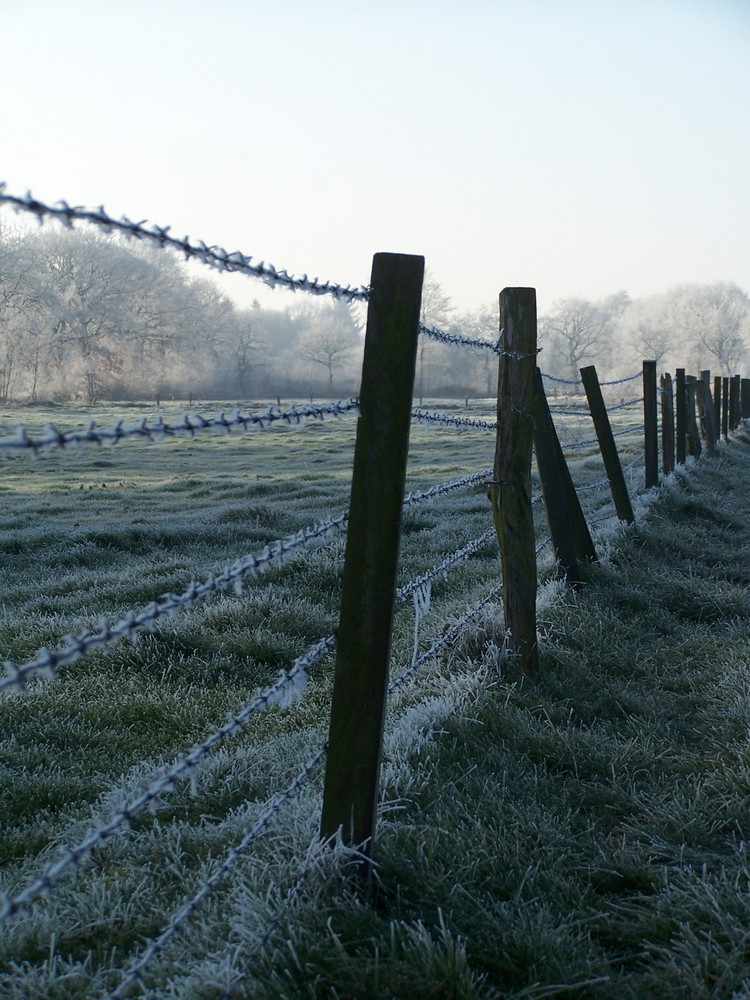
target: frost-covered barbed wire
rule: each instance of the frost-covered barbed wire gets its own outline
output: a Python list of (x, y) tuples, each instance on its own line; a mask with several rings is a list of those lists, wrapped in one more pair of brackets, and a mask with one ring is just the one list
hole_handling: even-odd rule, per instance
[(426, 652), (413, 659), (412, 664), (393, 680), (387, 689), (389, 695), (397, 690), (423, 665), (444, 649), (448, 648), (473, 618), (488, 604), (502, 592), (502, 584), (496, 586), (493, 590), (467, 612), (464, 617), (444, 631), (442, 635), (438, 638)]
[(489, 543), (497, 535), (493, 527), (480, 536), (470, 541), (460, 549), (455, 551), (446, 557), (438, 564), (427, 572), (404, 585), (396, 590), (396, 600), (403, 601), (422, 588), (433, 580), (446, 573), (448, 569), (479, 551)]
[[(563, 450), (572, 450), (599, 444), (598, 439), (594, 438), (579, 441), (568, 444), (562, 444)], [(613, 437), (619, 437), (639, 433), (644, 430), (644, 425), (642, 424), (611, 433)]]
[(289, 670), (282, 673), (276, 682), (257, 694), (255, 698), (235, 714), (230, 714), (225, 723), (214, 730), (204, 742), (195, 745), (187, 754), (176, 759), (170, 767), (139, 794), (118, 808), (108, 821), (94, 828), (76, 846), (64, 848), (62, 856), (50, 865), (22, 891), (14, 897), (4, 896), (0, 910), (0, 923), (26, 909), (35, 898), (50, 890), (70, 868), (78, 867), (93, 850), (129, 826), (132, 819), (144, 809), (155, 806), (161, 797), (174, 789), (180, 779), (191, 774), (203, 757), (212, 751), (224, 740), (242, 730), (253, 716), (277, 703), (283, 707), (294, 694), (299, 695), (306, 689), (309, 668), (323, 655), (335, 645), (335, 635), (330, 635), (317, 641), (301, 656), (296, 659)]
[(74, 663), (91, 649), (106, 647), (124, 637), (133, 639), (139, 631), (149, 628), (159, 619), (165, 616), (173, 616), (182, 610), (192, 608), (197, 600), (232, 586), (240, 593), (245, 577), (256, 577), (273, 568), (278, 568), (298, 553), (314, 545), (332, 540), (346, 528), (349, 515), (345, 513), (268, 544), (257, 554), (247, 554), (201, 583), (194, 581), (180, 594), (168, 594), (139, 612), (131, 611), (115, 624), (103, 621), (98, 632), (87, 631), (66, 637), (60, 650), (51, 651), (44, 646), (32, 659), (21, 665), (5, 660), (5, 676), (0, 679), (0, 692), (11, 689), (23, 691), (30, 676), (37, 675), (49, 680), (56, 678), (60, 669)]
[(81, 448), (87, 444), (112, 445), (131, 438), (152, 443), (178, 437), (194, 437), (198, 432), (206, 430), (230, 432), (234, 427), (247, 431), (252, 428), (265, 429), (275, 424), (298, 425), (307, 419), (322, 420), (329, 416), (338, 417), (351, 412), (359, 412), (359, 399), (351, 398), (319, 405), (296, 404), (284, 409), (272, 405), (258, 414), (235, 409), (228, 415), (224, 410), (207, 417), (197, 413), (186, 413), (176, 422), (166, 422), (161, 414), (154, 417), (144, 416), (135, 424), (126, 427), (124, 419), (118, 420), (113, 427), (97, 428), (94, 420), (90, 420), (85, 430), (61, 431), (48, 423), (40, 436), (32, 436), (24, 425), (19, 425), (14, 436), (0, 439), (0, 453), (18, 449), (25, 449), (36, 453), (57, 448)]
[[(571, 416), (590, 417), (591, 413), (589, 409), (585, 409), (562, 407), (557, 407), (550, 404), (550, 411), (553, 416)], [(606, 407), (606, 412), (612, 412), (634, 406), (643, 402), (643, 396), (633, 398), (624, 402)]]
[(207, 878), (201, 880), (200, 888), (171, 918), (157, 938), (149, 940), (139, 957), (129, 966), (117, 988), (107, 996), (107, 1000), (122, 1000), (130, 986), (141, 979), (143, 972), (152, 959), (162, 952), (173, 936), (227, 875), (236, 867), (247, 850), (265, 831), (271, 821), (296, 794), (313, 772), (327, 752), (327, 743), (306, 763), (287, 788), (271, 797), (264, 806), (259, 817), (238, 844), (231, 848), (220, 863)]
[(16, 210), (33, 214), (41, 222), (54, 218), (70, 229), (77, 222), (91, 223), (106, 232), (116, 231), (130, 237), (173, 249), (184, 255), (186, 259), (193, 259), (219, 271), (245, 274), (259, 279), (271, 287), (280, 286), (292, 291), (302, 291), (316, 295), (329, 295), (345, 301), (368, 301), (369, 289), (364, 286), (355, 287), (309, 278), (307, 274), (293, 275), (266, 262), (253, 263), (254, 258), (239, 251), (230, 252), (216, 245), (208, 245), (202, 241), (193, 242), (187, 237), (180, 239), (170, 235), (171, 227), (147, 226), (145, 221), (135, 222), (125, 217), (118, 220), (108, 215), (104, 208), (92, 209), (69, 205), (66, 201), (59, 201), (50, 206), (36, 199), (29, 193), (23, 197), (5, 194), (6, 185), (0, 182), (0, 204), (9, 204)]
[(491, 468), (481, 472), (463, 477), (459, 479), (442, 483), (423, 491), (413, 491), (406, 495), (403, 502), (405, 506), (411, 506), (463, 487), (491, 479), (493, 472)]
[(497, 422), (492, 422), (479, 419), (459, 416), (449, 416), (418, 408), (412, 410), (412, 419), (418, 423), (423, 425), (438, 424), (463, 428), (471, 428), (483, 430), (497, 430)]
[(450, 333), (435, 327), (429, 327), (424, 324), (420, 323), (419, 328), (420, 333), (428, 338), (438, 342), (453, 345), (466, 346), (485, 350), (489, 350), (499, 356), (509, 357), (518, 360), (526, 358), (536, 357), (541, 350), (541, 347), (530, 353), (522, 353), (509, 351), (502, 346), (502, 339), (504, 331), (500, 330), (498, 340), (493, 340), (482, 338), (472, 338), (456, 333)]
[[(566, 379), (542, 372), (543, 378), (556, 383), (568, 385), (583, 386), (581, 379)], [(632, 381), (642, 376), (642, 371), (619, 379), (605, 381), (599, 383), (601, 387), (617, 385)]]

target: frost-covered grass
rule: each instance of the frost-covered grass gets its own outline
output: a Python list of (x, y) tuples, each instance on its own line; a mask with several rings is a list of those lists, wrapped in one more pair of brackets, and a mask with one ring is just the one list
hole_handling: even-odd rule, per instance
[[(438, 658), (392, 697), (387, 724), (376, 892), (366, 899), (353, 892), (345, 853), (316, 847), (322, 768), (318, 768), (210, 896), (189, 916), (127, 995), (203, 997), (542, 997), (567, 991), (580, 996), (661, 996), (654, 977), (669, 970), (666, 996), (725, 996), (683, 986), (696, 967), (692, 951), (714, 925), (699, 922), (709, 898), (687, 891), (701, 856), (718, 879), (718, 855), (733, 862), (710, 891), (727, 894), (742, 852), (731, 839), (741, 812), (737, 765), (749, 723), (742, 671), (743, 583), (717, 577), (716, 569), (747, 544), (739, 514), (718, 515), (742, 489), (749, 448), (739, 441), (682, 475), (704, 506), (690, 515), (685, 485), (674, 480), (644, 514), (637, 530), (602, 539), (606, 557), (580, 595), (568, 595), (550, 577), (541, 594), (542, 682), (525, 685), (503, 655), (501, 609), (490, 604)], [(17, 662), (106, 616), (111, 619), (221, 568), (236, 557), (346, 508), (355, 420), (143, 445), (8, 459), (0, 468), (3, 606), (0, 651)], [(132, 644), (122, 642), (64, 669), (59, 680), (0, 701), (1, 888), (12, 895), (143, 789), (316, 640), (336, 628), (342, 544), (312, 552), (235, 593), (209, 598)], [(137, 815), (128, 831), (99, 844), (85, 863), (61, 878), (53, 891), (1, 926), (0, 996), (97, 997), (114, 990), (148, 938), (155, 938), (262, 816), (268, 798), (289, 785), (326, 739), (332, 656), (312, 668), (308, 694), (292, 709), (265, 711), (218, 748), (153, 809)], [(406, 509), (400, 582), (413, 578), (492, 525), (482, 484)], [(420, 489), (492, 466), (492, 434), (414, 427), (407, 489)], [(492, 544), (433, 584), (431, 610), (419, 629), (423, 650), (499, 581), (496, 546)], [(394, 676), (410, 662), (414, 637), (413, 611), (400, 609), (394, 639)], [(708, 942), (730, 954), (744, 914), (735, 906)], [(591, 484), (604, 476), (593, 448), (575, 453), (575, 481)], [(41, 426), (51, 415), (27, 409), (0, 414), (2, 422)], [(488, 399), (457, 412), (493, 420), (495, 406)], [(611, 511), (605, 490), (583, 494), (594, 512)], [(103, 426), (129, 411), (114, 408), (96, 414)], [(637, 457), (640, 442), (623, 440), (623, 461)], [(54, 412), (55, 424), (68, 429), (79, 415)], [(717, 795), (731, 815), (717, 829)], [(717, 770), (721, 737), (733, 746)], [(695, 940), (677, 933), (682, 915)], [(701, 530), (707, 550), (694, 553)], [(638, 421), (626, 411), (618, 426)]]

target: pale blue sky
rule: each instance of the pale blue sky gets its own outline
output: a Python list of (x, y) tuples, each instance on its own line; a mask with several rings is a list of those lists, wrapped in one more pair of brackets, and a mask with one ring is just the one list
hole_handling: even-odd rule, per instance
[[(43, 201), (61, 199), (174, 226), (176, 233), (250, 253), (287, 269), (353, 284), (367, 283), (374, 251), (422, 253), (435, 276), (461, 309), (493, 301), (504, 285), (535, 285), (542, 310), (568, 294), (595, 298), (624, 288), (637, 297), (684, 282), (734, 280), (750, 292), (750, 0), (430, 0), (341, 0), (128, 1), (0, 0), (3, 40), (0, 67), (0, 176), (12, 194), (30, 190)], [(261, 286), (236, 276), (225, 287), (247, 303)]]

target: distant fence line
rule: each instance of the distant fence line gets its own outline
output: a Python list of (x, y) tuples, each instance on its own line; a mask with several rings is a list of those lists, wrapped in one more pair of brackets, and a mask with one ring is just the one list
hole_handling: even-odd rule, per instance
[[(54, 677), (59, 669), (94, 648), (130, 635), (164, 615), (192, 606), (196, 599), (281, 564), (299, 551), (348, 531), (339, 635), (318, 639), (280, 678), (116, 812), (0, 908), (0, 922), (20, 913), (102, 842), (125, 828), (131, 817), (166, 794), (224, 739), (241, 729), (252, 715), (275, 703), (283, 703), (304, 692), (309, 667), (338, 644), (330, 738), (286, 789), (271, 798), (253, 827), (127, 969), (112, 997), (121, 997), (187, 919), (328, 753), (321, 836), (343, 835), (344, 841), (372, 858), (385, 699), (374, 688), (391, 695), (422, 666), (453, 642), (469, 622), (501, 594), (504, 598), (506, 638), (529, 674), (528, 652), (513, 645), (536, 612), (526, 607), (521, 625), (508, 611), (508, 593), (516, 591), (525, 568), (503, 559), (503, 580), (421, 654), (393, 681), (389, 681), (392, 604), (414, 598), (417, 630), (419, 596), (428, 601), (430, 582), (498, 539), (504, 552), (508, 535), (501, 522), (505, 504), (519, 504), (524, 510), (534, 502), (519, 471), (529, 463), (534, 445), (550, 529), (550, 538), (537, 539), (530, 514), (526, 519), (533, 558), (550, 541), (565, 578), (575, 583), (578, 559), (591, 561), (591, 552), (581, 540), (580, 525), (585, 519), (576, 494), (610, 487), (619, 519), (621, 498), (612, 465), (600, 482), (574, 487), (562, 451), (597, 446), (617, 458), (614, 438), (643, 431), (647, 449), (623, 470), (650, 459), (657, 395), (643, 372), (597, 385), (615, 385), (644, 377), (644, 396), (606, 408), (603, 420), (587, 391), (589, 410), (552, 410), (554, 416), (593, 416), (597, 437), (561, 445), (553, 428), (542, 433), (544, 394), (533, 387), (533, 377), (581, 387), (585, 382), (548, 376), (537, 369), (536, 324), (517, 312), (513, 293), (533, 290), (507, 290), (500, 295), (504, 319), (500, 343), (459, 337), (424, 327), (418, 322), (424, 260), (390, 253), (375, 255), (371, 286), (357, 289), (291, 276), (236, 252), (173, 239), (166, 230), (60, 204), (56, 208), (6, 195), (0, 184), (0, 200), (42, 218), (57, 218), (67, 225), (83, 221), (176, 249), (221, 270), (236, 270), (299, 290), (369, 303), (361, 398), (313, 407), (271, 408), (260, 415), (236, 411), (207, 418), (189, 414), (176, 424), (145, 418), (132, 428), (96, 429), (93, 422), (85, 432), (60, 431), (50, 426), (39, 438), (20, 428), (15, 437), (0, 440), (0, 453), (18, 449), (32, 452), (115, 443), (126, 438), (149, 443), (203, 430), (259, 427), (359, 413), (351, 508), (337, 517), (270, 544), (260, 554), (244, 556), (221, 573), (152, 605), (97, 633), (73, 637), (57, 653), (44, 650), (21, 667), (8, 661), (0, 689), (23, 689), (31, 675)], [(486, 482), (493, 496), (494, 526), (410, 582), (397, 588), (395, 575), (402, 508), (461, 488)], [(419, 335), (462, 346), (491, 349), (499, 356), (497, 422), (437, 414), (412, 407), (416, 345)], [(405, 493), (406, 442), (410, 422), (497, 433), (495, 467), (423, 490)], [(690, 430), (698, 412), (706, 444), (720, 439), (707, 414), (725, 413), (724, 437), (750, 412), (739, 406), (739, 383), (723, 383), (706, 397), (708, 377), (703, 372), (700, 392), (676, 380), (677, 452), (699, 454), (700, 442)], [(613, 433), (605, 414), (644, 403), (645, 422)], [(346, 764), (355, 753), (374, 761), (363, 785), (356, 787)], [(514, 420), (521, 428), (533, 419), (536, 437), (519, 431), (502, 454), (499, 440)], [(378, 648), (369, 648), (351, 635), (364, 624), (364, 632), (378, 633)], [(360, 609), (358, 623), (344, 607), (347, 600)], [(653, 469), (647, 469), (646, 486), (653, 485)], [(362, 608), (374, 620), (362, 623)], [(372, 628), (376, 619), (386, 630)], [(670, 438), (662, 423), (663, 441)], [(385, 528), (390, 537), (375, 534)]]

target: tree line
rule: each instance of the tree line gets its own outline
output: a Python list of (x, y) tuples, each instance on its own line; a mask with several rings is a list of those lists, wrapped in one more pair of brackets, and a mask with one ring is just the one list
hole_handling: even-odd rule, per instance
[[(101, 399), (192, 398), (249, 400), (253, 398), (350, 395), (356, 393), (363, 343), (363, 308), (342, 302), (293, 297), (286, 307), (272, 310), (255, 301), (249, 308), (240, 308), (209, 278), (197, 276), (176, 254), (96, 232), (50, 228), (31, 231), (0, 228), (0, 402), (81, 400), (92, 405)], [(539, 322), (542, 367), (547, 373), (573, 379), (582, 365), (597, 363), (610, 376), (635, 370), (643, 358), (656, 359), (660, 368), (678, 365), (732, 375), (745, 359), (750, 328), (750, 298), (735, 283), (686, 284), (659, 295), (633, 300), (624, 291), (598, 301), (572, 297), (558, 302)], [(418, 396), (492, 396), (495, 390), (496, 360), (491, 352), (439, 344), (421, 337), (414, 392)], [(423, 291), (422, 322), (471, 338), (497, 339), (497, 311), (492, 305), (461, 312), (429, 273)]]

